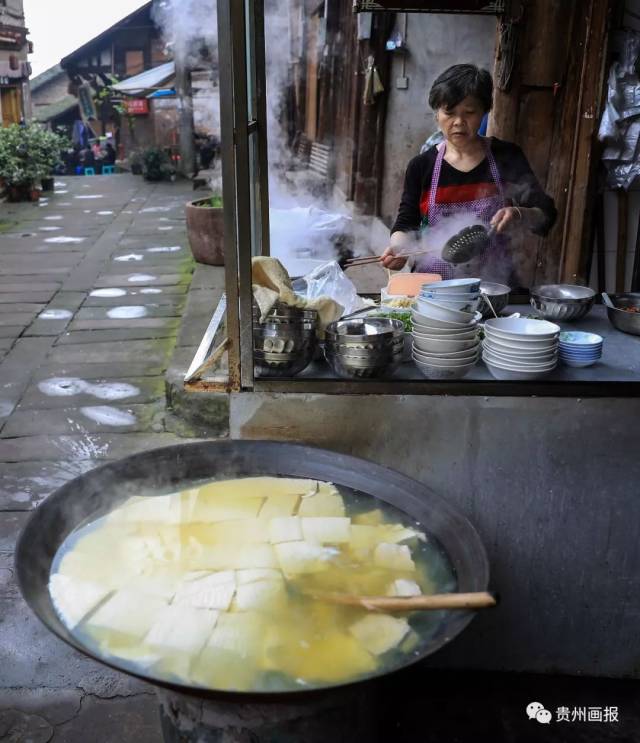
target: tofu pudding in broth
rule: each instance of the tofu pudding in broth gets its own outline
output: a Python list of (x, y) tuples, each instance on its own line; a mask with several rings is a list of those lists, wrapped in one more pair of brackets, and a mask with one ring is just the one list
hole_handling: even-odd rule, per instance
[(49, 590), (58, 615), (76, 638), (95, 654), (122, 668), (167, 681), (225, 691), (287, 691), (348, 683), (405, 665), (408, 657), (421, 655), (448, 612), (385, 613), (331, 603), (323, 593), (371, 596), (404, 596), (456, 591), (456, 579), (448, 558), (428, 533), (428, 525), (413, 523), (405, 513), (371, 496), (325, 482), (297, 478), (253, 477), (201, 483), (174, 494), (132, 497), (113, 510), (73, 531), (60, 547), (53, 562)]

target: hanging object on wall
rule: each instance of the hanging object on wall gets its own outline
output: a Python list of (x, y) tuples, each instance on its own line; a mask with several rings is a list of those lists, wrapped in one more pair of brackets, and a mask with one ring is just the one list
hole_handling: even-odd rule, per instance
[(606, 145), (601, 158), (607, 170), (607, 185), (612, 188), (629, 189), (633, 183), (640, 175), (640, 79), (637, 70), (640, 53), (640, 33), (628, 30), (624, 40), (621, 58), (612, 65), (609, 74), (607, 90), (607, 102), (602, 117), (598, 134), (598, 139)]
[(373, 56), (369, 55), (367, 62), (367, 68), (365, 74), (365, 78), (363, 98), (364, 105), (375, 105), (375, 96), (385, 91), (376, 66), (375, 65)]

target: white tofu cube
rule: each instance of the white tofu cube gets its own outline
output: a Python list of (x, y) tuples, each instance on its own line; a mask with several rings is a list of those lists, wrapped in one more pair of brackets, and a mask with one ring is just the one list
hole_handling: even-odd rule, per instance
[(248, 583), (238, 586), (233, 608), (238, 611), (261, 610), (265, 611), (281, 606), (286, 597), (286, 592), (285, 585), (283, 580), (264, 580)]
[(173, 601), (174, 605), (183, 605), (203, 609), (228, 610), (235, 593), (236, 587), (235, 574), (232, 570), (214, 573), (189, 573), (178, 587)]
[(349, 631), (361, 644), (364, 648), (375, 655), (380, 655), (397, 646), (411, 629), (406, 619), (394, 617), (382, 614), (369, 614), (349, 627)]
[(422, 594), (420, 587), (415, 581), (404, 579), (395, 579), (390, 585), (387, 591), (387, 595), (391, 596), (404, 597), (417, 596)]
[(336, 554), (335, 548), (329, 548), (303, 541), (298, 542), (287, 542), (275, 545), (275, 550), (282, 570), (287, 576), (299, 574), (320, 572), (327, 569), (330, 561)]
[(143, 643), (151, 647), (188, 653), (195, 653), (201, 650), (209, 638), (214, 628), (220, 612), (206, 609), (199, 609), (175, 604), (164, 608), (159, 612)]
[(149, 630), (154, 622), (159, 612), (167, 606), (167, 602), (161, 597), (145, 595), (137, 591), (122, 589), (112, 595), (86, 622), (89, 627), (117, 632), (139, 638), (143, 637)]
[(267, 569), (261, 568), (259, 569), (245, 569), (236, 571), (236, 581), (238, 585), (242, 585), (263, 580), (278, 580), (282, 581), (284, 579), (281, 571), (277, 569)]
[(308, 542), (336, 544), (349, 542), (351, 536), (350, 523), (350, 519), (346, 517), (304, 517), (302, 520), (302, 529), (304, 540)]
[(269, 539), (272, 544), (276, 544), (282, 542), (299, 541), (303, 539), (301, 518), (292, 516), (290, 517), (280, 517), (272, 518), (269, 523)]
[(55, 607), (67, 627), (72, 629), (95, 607), (107, 596), (111, 589), (107, 586), (92, 582), (73, 578), (58, 573), (51, 576), (49, 584), (49, 590)]
[(341, 495), (333, 487), (333, 491), (325, 489), (320, 489), (316, 494), (302, 497), (298, 511), (298, 515), (308, 517), (345, 517), (345, 506)]
[(409, 546), (395, 544), (381, 543), (376, 546), (374, 553), (374, 564), (379, 567), (386, 569), (398, 571), (415, 571), (415, 564), (411, 556), (411, 552)]

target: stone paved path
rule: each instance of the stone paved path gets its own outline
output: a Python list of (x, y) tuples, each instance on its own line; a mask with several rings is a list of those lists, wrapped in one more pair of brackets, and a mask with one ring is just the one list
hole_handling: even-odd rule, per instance
[[(160, 737), (155, 697), (146, 686), (88, 660), (59, 641), (40, 625), (21, 599), (13, 575), (12, 552), (18, 532), (33, 508), (64, 481), (105, 461), (145, 449), (174, 443), (178, 436), (167, 431), (163, 374), (172, 355), (193, 269), (184, 226), (184, 204), (191, 196), (190, 184), (149, 184), (129, 174), (91, 178), (61, 178), (53, 195), (41, 204), (0, 205), (0, 740), (105, 743), (115, 741), (157, 741)], [(203, 317), (209, 310), (207, 281), (193, 296), (202, 306)]]

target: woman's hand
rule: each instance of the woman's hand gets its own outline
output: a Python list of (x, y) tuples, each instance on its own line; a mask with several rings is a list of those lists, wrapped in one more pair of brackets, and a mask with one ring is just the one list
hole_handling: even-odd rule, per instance
[(397, 249), (392, 246), (388, 246), (382, 255), (382, 267), (392, 270), (399, 270), (403, 268), (407, 259), (404, 257), (400, 257), (396, 256), (395, 252)]
[(506, 207), (500, 209), (493, 217), (491, 220), (491, 227), (495, 228), (497, 233), (501, 233), (514, 227), (516, 222), (523, 222), (523, 210), (519, 207)]

